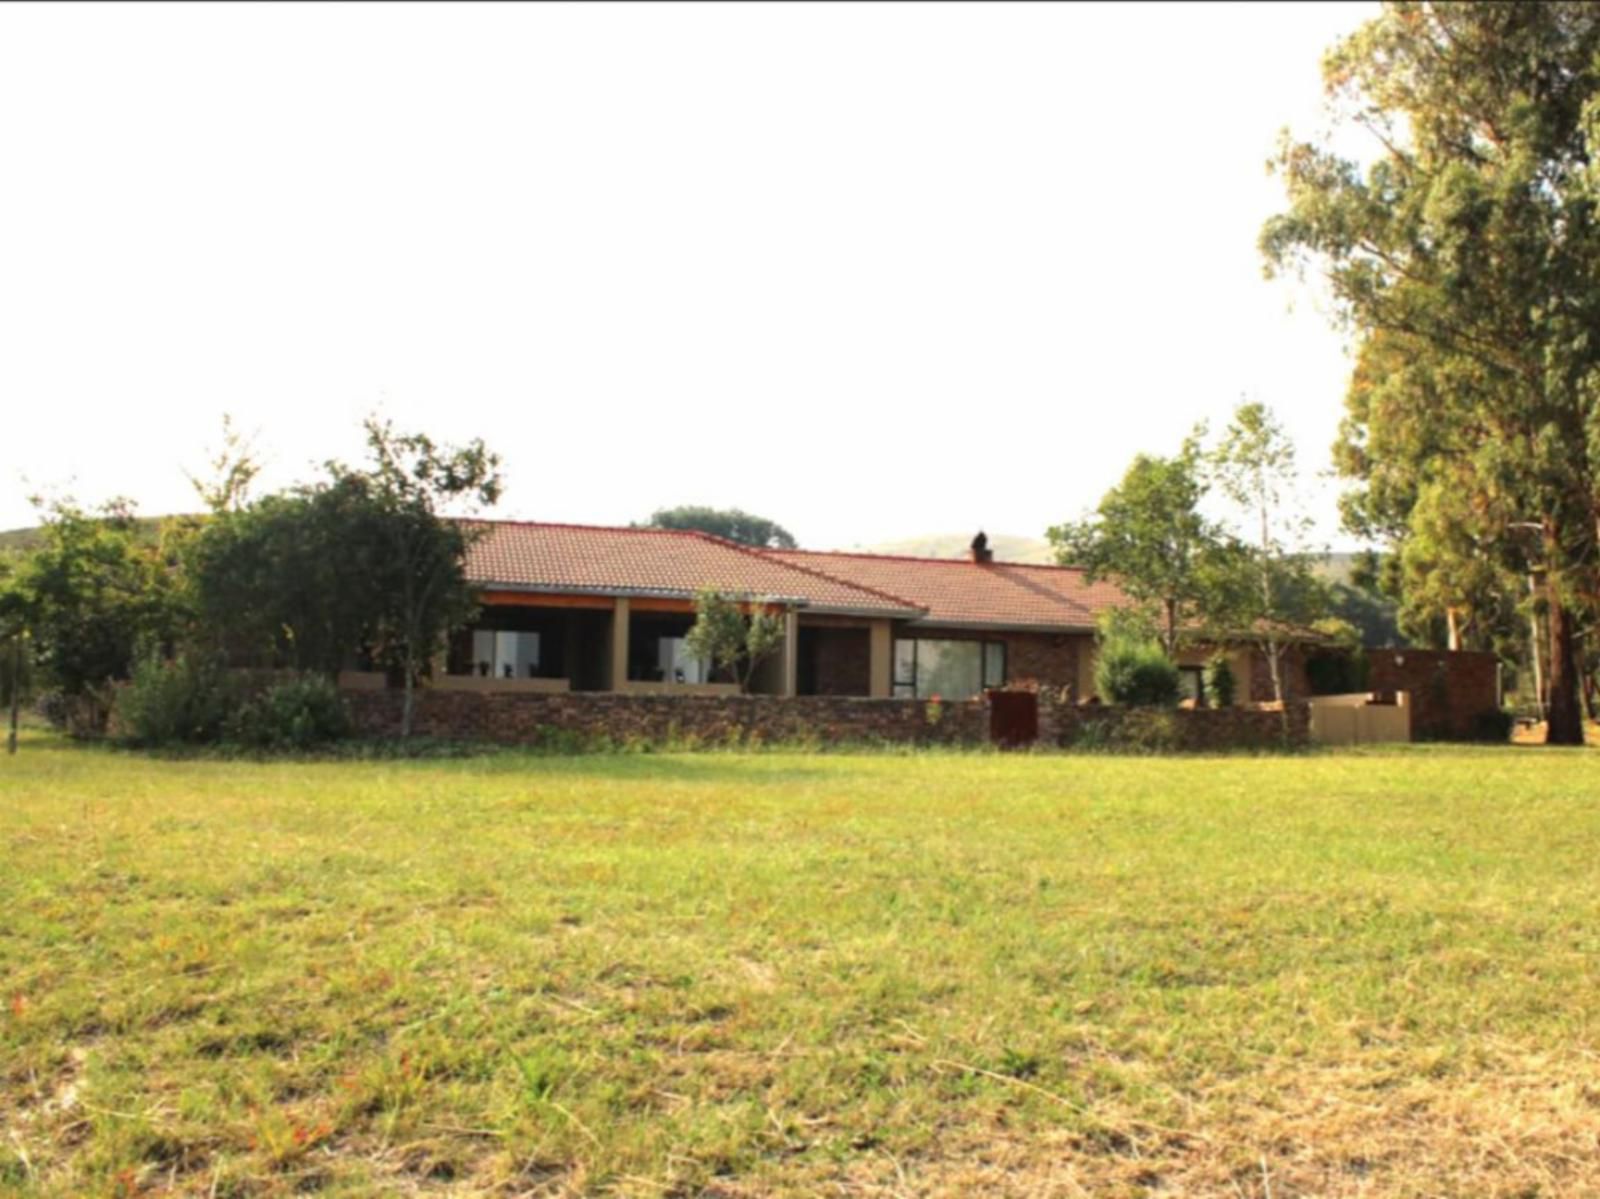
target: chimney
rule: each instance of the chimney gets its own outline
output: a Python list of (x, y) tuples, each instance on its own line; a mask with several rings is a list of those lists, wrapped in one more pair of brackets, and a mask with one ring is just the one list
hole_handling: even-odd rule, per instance
[(988, 540), (986, 534), (981, 529), (971, 543), (970, 548), (971, 559), (974, 563), (983, 564), (991, 563), (993, 559), (993, 552), (988, 547)]

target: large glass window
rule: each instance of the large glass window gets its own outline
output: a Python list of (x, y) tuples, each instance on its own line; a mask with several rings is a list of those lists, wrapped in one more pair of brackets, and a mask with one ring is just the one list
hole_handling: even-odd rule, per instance
[(929, 698), (935, 695), (945, 699), (960, 700), (974, 697), (987, 687), (1001, 687), (1005, 681), (1005, 644), (996, 642), (919, 638), (897, 640), (894, 649), (894, 694), (899, 697)]
[(710, 663), (705, 659), (693, 657), (688, 653), (685, 637), (662, 637), (657, 642), (657, 659), (659, 676), (662, 680), (680, 683), (704, 683), (710, 681)]
[(492, 630), (479, 630), (472, 632), (473, 672), (483, 677), (506, 678), (537, 678), (540, 659), (540, 634), (536, 632)]

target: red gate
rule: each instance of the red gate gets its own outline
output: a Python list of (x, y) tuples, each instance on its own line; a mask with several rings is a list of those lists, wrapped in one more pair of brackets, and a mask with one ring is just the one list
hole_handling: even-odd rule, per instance
[(1033, 744), (1038, 738), (1038, 709), (1036, 692), (992, 690), (987, 693), (990, 711), (990, 739), (1001, 748), (1016, 748)]

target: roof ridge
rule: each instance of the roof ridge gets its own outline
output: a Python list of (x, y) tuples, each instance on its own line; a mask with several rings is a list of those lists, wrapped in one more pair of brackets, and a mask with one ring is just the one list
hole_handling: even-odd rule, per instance
[(700, 530), (676, 529), (653, 526), (627, 525), (602, 525), (568, 522), (478, 517), (452, 517), (457, 523), (578, 530), (594, 532), (639, 533), (656, 535), (701, 536)]
[(781, 566), (890, 601), (905, 608), (926, 613), (929, 609), (907, 599), (868, 585), (840, 578), (820, 570), (779, 559), (775, 555), (781, 552), (790, 552), (767, 547), (754, 547), (699, 530), (685, 530), (712, 542), (765, 561), (776, 562)]
[(877, 553), (865, 551), (819, 550), (796, 547), (792, 549), (774, 549), (762, 551), (768, 553), (801, 554), (899, 562), (917, 562), (941, 565), (982, 565), (986, 566), (1085, 573), (1088, 568), (1067, 564), (1031, 563), (997, 560), (986, 563), (974, 563), (970, 558), (939, 558), (917, 555)]

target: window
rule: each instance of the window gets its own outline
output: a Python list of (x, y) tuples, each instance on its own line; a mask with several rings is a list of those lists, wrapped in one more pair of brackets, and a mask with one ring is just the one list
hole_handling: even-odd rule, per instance
[(1204, 706), (1203, 668), (1199, 666), (1180, 666), (1178, 670), (1179, 682), (1179, 700), (1193, 700), (1197, 707)]
[(1003, 686), (1006, 678), (1006, 648), (1003, 642), (991, 642), (919, 638), (896, 640), (894, 648), (893, 694), (898, 697), (964, 699), (972, 698), (986, 688)]
[(537, 676), (540, 659), (540, 634), (536, 632), (489, 630), (475, 630), (472, 636), (472, 672), (483, 677), (506, 678), (528, 678)]
[(661, 680), (682, 683), (704, 683), (710, 681), (710, 662), (705, 659), (692, 657), (687, 650), (685, 637), (660, 637), (657, 642), (657, 666)]

